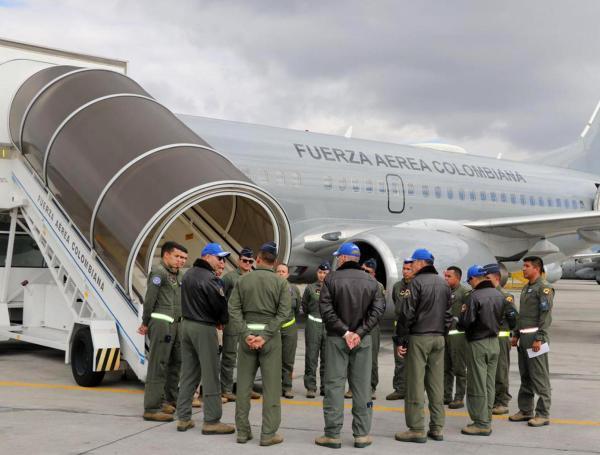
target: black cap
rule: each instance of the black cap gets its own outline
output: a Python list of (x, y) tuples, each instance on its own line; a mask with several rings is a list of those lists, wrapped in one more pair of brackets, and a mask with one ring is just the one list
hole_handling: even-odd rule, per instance
[(370, 259), (365, 260), (362, 265), (369, 268), (374, 270), (375, 272), (377, 268), (377, 263), (376, 259), (372, 258), (368, 258)]
[(253, 258), (254, 254), (253, 250), (251, 248), (247, 247), (243, 247), (240, 253), (240, 257), (242, 257)]
[(267, 253), (269, 253), (275, 256), (277, 256), (277, 246), (275, 242), (271, 241), (271, 242), (264, 243), (260, 248), (260, 251)]
[(500, 273), (500, 269), (499, 264), (495, 263), (491, 263), (491, 264), (484, 265), (483, 268), (485, 270), (486, 274), (495, 274)]
[(325, 261), (318, 266), (318, 270), (328, 271), (331, 270), (331, 266), (329, 262)]

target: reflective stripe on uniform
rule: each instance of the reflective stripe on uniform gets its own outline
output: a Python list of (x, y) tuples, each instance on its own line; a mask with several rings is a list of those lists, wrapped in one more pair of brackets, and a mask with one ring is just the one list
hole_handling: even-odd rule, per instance
[(531, 328), (520, 329), (519, 332), (524, 334), (535, 333), (540, 329), (537, 327), (533, 327)]
[(311, 320), (315, 322), (321, 323), (323, 322), (321, 318), (318, 318), (313, 316), (309, 314), (308, 317)]
[(172, 317), (164, 314), (158, 313), (152, 313), (150, 318), (162, 320), (166, 321), (170, 323), (172, 323), (176, 320)]
[(450, 330), (448, 334), (449, 335), (465, 334), (464, 333), (464, 332), (457, 330)]
[(296, 319), (294, 317), (292, 320), (285, 323), (280, 327), (282, 328), (286, 328), (291, 326), (296, 323)]
[(263, 330), (266, 328), (266, 324), (254, 323), (250, 323), (252, 324), (247, 324), (247, 328), (250, 330)]
[(510, 337), (510, 331), (501, 331), (498, 333), (498, 337)]

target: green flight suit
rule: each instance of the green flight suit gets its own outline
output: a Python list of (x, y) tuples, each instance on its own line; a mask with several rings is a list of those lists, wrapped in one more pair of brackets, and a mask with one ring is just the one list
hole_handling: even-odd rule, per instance
[[(512, 397), (509, 391), (510, 352), (511, 348), (510, 328), (507, 320), (504, 319), (499, 332), (498, 340), (500, 349), (498, 359), (495, 382), (495, 394), (494, 407), (501, 406), (507, 407)], [(516, 307), (514, 305), (514, 299), (513, 295), (506, 291), (500, 286), (496, 287), (505, 297), (517, 315)]]
[(175, 406), (178, 396), (178, 388), (181, 365), (181, 352), (179, 327), (181, 318), (181, 278), (179, 273), (174, 273), (162, 262), (153, 267), (148, 277), (147, 288), (143, 307), (142, 324), (148, 326), (149, 351), (148, 356), (148, 367), (145, 385), (144, 398), (144, 406), (145, 412), (158, 412), (162, 409), (163, 400)]
[(317, 391), (317, 367), (319, 364), (320, 388), (324, 392), (324, 387), (326, 352), (326, 332), (325, 325), (322, 321), (319, 306), (319, 300), (322, 283), (316, 282), (306, 286), (302, 299), (302, 309), (307, 318), (305, 326), (305, 362), (304, 385), (307, 390)]
[[(398, 344), (394, 340), (394, 364), (393, 389), (403, 395), (405, 395), (406, 391), (405, 370), (405, 359), (398, 356), (397, 351)], [(398, 317), (400, 308), (404, 305), (408, 295), (407, 293), (410, 281), (403, 279), (396, 282), (392, 290), (392, 296), (395, 308), (396, 317)], [(394, 323), (396, 326), (396, 321)]]
[[(551, 388), (549, 374), (549, 365), (548, 352), (530, 359), (526, 350), (531, 348), (533, 342), (538, 340), (544, 343), (549, 343), (549, 330), (552, 320), (552, 310), (555, 291), (551, 285), (541, 277), (533, 283), (529, 283), (523, 288), (521, 293), (518, 324), (519, 336), (518, 354), (519, 358), (519, 368), (521, 379), (521, 384), (518, 396), (518, 406), (522, 413), (528, 415), (533, 414), (535, 394), (539, 396), (535, 410), (535, 415), (540, 417), (549, 418), (551, 402)], [(522, 330), (537, 328), (536, 332), (523, 334)]]
[(297, 286), (289, 283), (289, 289), (291, 301), (291, 313), (282, 325), (281, 332), (282, 354), (282, 392), (289, 391), (292, 389), (293, 370), (294, 366), (297, 346), (298, 334), (297, 330), (296, 319), (299, 313), (301, 302), (301, 296), (300, 291)]
[[(230, 324), (226, 324), (223, 329), (223, 334), (220, 371), (221, 393), (233, 393), (234, 371), (236, 364), (237, 354), (239, 334), (235, 332)], [(223, 276), (222, 280), (226, 299), (229, 300), (236, 283), (243, 274), (241, 270), (239, 268), (230, 272)]]
[[(252, 434), (249, 419), (251, 390), (257, 370), (260, 366), (263, 384), (262, 420), (261, 439), (271, 438), (278, 430), (281, 420), (281, 408), (280, 399), (282, 387), (281, 381), (282, 357), (280, 327), (288, 319), (291, 311), (291, 299), (287, 281), (276, 275), (272, 269), (258, 265), (255, 271), (240, 278), (228, 302), (230, 322), (240, 334), (240, 341), (238, 351), (237, 392), (235, 418), (238, 437), (248, 437)], [(251, 350), (244, 340), (250, 335), (261, 336), (266, 342), (260, 350)]]
[[(452, 323), (449, 334), (446, 338), (446, 347), (444, 357), (444, 401), (447, 402), (454, 400), (463, 401), (465, 396), (467, 377), (467, 341), (464, 332), (457, 330), (456, 324), (457, 319), (460, 315), (462, 305), (466, 303), (470, 290), (460, 283), (452, 292), (451, 296), (452, 302), (452, 316), (455, 318)], [(453, 399), (453, 392), (455, 379), (456, 377), (456, 386)]]
[(495, 393), (495, 388), (496, 366), (498, 361), (499, 347), (498, 341), (495, 336), (468, 342), (467, 345), (467, 360), (468, 394), (467, 405), (469, 414), (475, 425), (481, 428), (491, 428), (492, 411)]

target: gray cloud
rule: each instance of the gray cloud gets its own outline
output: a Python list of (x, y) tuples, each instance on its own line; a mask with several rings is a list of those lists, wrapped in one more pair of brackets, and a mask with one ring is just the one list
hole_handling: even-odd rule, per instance
[(175, 111), (341, 134), (352, 124), (355, 136), (401, 142), (439, 138), (455, 144), (482, 147), (469, 152), (520, 158), (569, 143), (577, 137), (600, 96), (600, 45), (597, 22), (600, 5), (594, 0), (567, 2), (534, 0), (526, 2), (342, 1), (320, 2), (296, 1), (234, 1), (122, 2), (83, 3), (74, 0), (51, 3), (33, 0), (0, 10), (4, 37), (127, 59), (130, 63), (130, 74)]

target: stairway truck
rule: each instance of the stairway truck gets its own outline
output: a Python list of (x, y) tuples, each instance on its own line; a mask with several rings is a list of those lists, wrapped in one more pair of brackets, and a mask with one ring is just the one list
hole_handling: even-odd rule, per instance
[[(157, 251), (166, 238), (187, 246), (192, 260), (197, 257), (204, 241), (219, 241), (232, 251), (231, 268), (242, 246), (257, 248), (263, 241), (276, 240), (281, 247), (280, 260), (287, 260), (290, 249), (290, 229), (286, 214), (274, 198), (253, 182), (217, 150), (190, 129), (127, 75), (125, 63), (0, 40), (0, 152), (6, 157), (0, 161), (0, 214), (10, 221), (2, 284), (11, 282), (14, 240), (21, 231), (32, 239), (46, 266), (46, 280), (22, 280), (23, 306), (22, 321), (11, 320), (6, 284), (0, 292), (0, 336), (63, 349), (78, 384), (97, 385), (105, 372), (123, 368), (127, 363), (140, 379), (145, 380), (147, 350), (142, 336), (137, 334), (147, 273), (158, 258)], [(243, 220), (252, 220), (246, 229), (238, 229)]]

